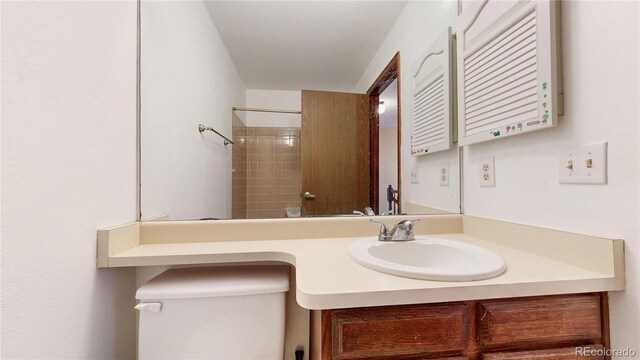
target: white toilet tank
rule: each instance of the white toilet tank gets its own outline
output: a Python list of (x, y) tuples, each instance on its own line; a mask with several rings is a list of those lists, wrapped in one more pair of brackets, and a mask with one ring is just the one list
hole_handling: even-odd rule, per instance
[(177, 269), (167, 271), (154, 278), (138, 289), (135, 297), (141, 301), (135, 308), (140, 310), (138, 352), (139, 359), (283, 359), (285, 334), (285, 293), (289, 290), (288, 266), (232, 266), (226, 267)]

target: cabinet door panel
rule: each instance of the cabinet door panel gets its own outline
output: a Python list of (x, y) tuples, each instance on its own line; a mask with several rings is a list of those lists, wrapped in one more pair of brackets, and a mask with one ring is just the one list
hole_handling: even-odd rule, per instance
[(580, 340), (598, 340), (601, 336), (600, 304), (598, 295), (592, 294), (582, 294), (578, 295), (487, 301), (480, 301), (477, 307), (477, 340), (483, 348), (495, 348), (534, 343), (555, 343)]
[[(567, 348), (514, 352), (500, 352), (496, 353), (482, 354), (482, 360), (604, 360), (604, 356), (597, 355), (597, 351), (593, 354), (587, 350), (583, 352), (577, 352), (575, 347), (565, 347)], [(603, 345), (592, 345), (587, 348), (597, 350), (603, 350)], [(583, 349), (587, 347), (579, 347)]]
[(331, 332), (331, 349), (332, 359), (358, 359), (401, 358), (405, 359), (414, 358), (434, 358), (452, 355), (461, 354), (467, 343), (467, 308), (464, 304), (443, 306), (412, 306), (360, 309), (333, 310), (328, 313)]

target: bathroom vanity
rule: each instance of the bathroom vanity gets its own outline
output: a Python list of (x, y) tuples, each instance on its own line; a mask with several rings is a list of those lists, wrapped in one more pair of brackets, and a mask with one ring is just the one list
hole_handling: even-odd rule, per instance
[(472, 359), (496, 360), (571, 359), (604, 359), (603, 355), (585, 356), (576, 353), (576, 346), (586, 349), (601, 349), (608, 346), (607, 293), (586, 293), (565, 295), (486, 300), (415, 305), (312, 311), (312, 358), (327, 360), (332, 359), (449, 359), (453, 360)]
[[(367, 217), (239, 221), (200, 221), (136, 223), (98, 231), (97, 267), (202, 266), (217, 264), (286, 263), (292, 267), (288, 305), (287, 338), (290, 344), (313, 350), (312, 359), (396, 359), (441, 358), (464, 359), (575, 359), (575, 346), (608, 346), (607, 292), (624, 290), (624, 244), (622, 240), (609, 239), (461, 215), (424, 216), (414, 227), (416, 236), (432, 236), (482, 247), (500, 256), (508, 266), (506, 272), (493, 278), (476, 281), (440, 281), (420, 280), (386, 274), (361, 266), (349, 257), (349, 245), (377, 235), (379, 225), (370, 223)], [(391, 215), (384, 220), (392, 224), (405, 218)]]
[[(287, 328), (288, 345), (302, 346), (315, 359), (406, 359), (431, 358), (504, 360), (509, 359), (575, 359), (575, 346), (590, 346), (595, 349), (608, 345), (607, 291), (624, 290), (624, 244), (622, 240), (603, 238), (461, 215), (426, 216), (414, 226), (416, 236), (435, 236), (479, 246), (498, 254), (507, 263), (507, 271), (497, 277), (476, 281), (438, 281), (420, 280), (386, 274), (361, 266), (349, 257), (349, 245), (364, 238), (376, 236), (379, 225), (370, 223), (368, 217), (295, 219), (279, 220), (151, 222), (136, 223), (98, 231), (97, 267), (201, 266), (217, 264), (284, 263), (291, 265)], [(391, 215), (383, 219), (391, 225), (405, 218)]]

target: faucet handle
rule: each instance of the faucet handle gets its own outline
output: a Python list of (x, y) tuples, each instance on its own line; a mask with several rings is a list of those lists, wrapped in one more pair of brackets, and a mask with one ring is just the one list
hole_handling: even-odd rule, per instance
[(417, 218), (419, 219), (414, 219), (410, 220), (410, 219), (403, 220), (396, 224), (397, 225), (406, 225), (413, 226), (413, 223), (421, 221), (423, 219)]
[(396, 224), (396, 227), (399, 227), (405, 229), (407, 234), (409, 235), (413, 235), (413, 229), (414, 223), (423, 220), (421, 219), (414, 219), (412, 220), (403, 220)]
[(369, 219), (369, 222), (381, 224), (379, 236), (379, 238), (388, 236), (388, 231), (389, 233), (387, 226), (382, 222), (377, 220), (371, 219)]

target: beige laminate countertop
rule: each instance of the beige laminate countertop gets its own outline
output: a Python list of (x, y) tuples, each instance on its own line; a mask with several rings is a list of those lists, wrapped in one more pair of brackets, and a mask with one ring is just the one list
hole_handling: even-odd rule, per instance
[[(107, 250), (106, 266), (111, 267), (229, 263), (272, 261), (288, 263), (295, 267), (297, 302), (306, 309), (326, 309), (418, 303), (427, 303), (509, 297), (624, 290), (623, 246), (622, 241), (587, 236), (500, 222), (508, 231), (497, 232), (486, 227), (485, 220), (474, 218), (463, 219), (460, 215), (460, 227), (452, 227), (450, 232), (420, 235), (420, 229), (416, 228), (417, 236), (431, 236), (465, 242), (481, 246), (501, 255), (509, 267), (504, 274), (494, 278), (480, 281), (452, 282), (418, 280), (389, 275), (368, 269), (355, 263), (348, 255), (348, 245), (362, 236), (346, 237), (297, 238), (230, 241), (209, 241), (197, 236), (191, 238), (187, 233), (176, 241), (143, 239), (119, 248), (113, 244)], [(518, 240), (511, 241), (504, 234), (517, 235)], [(112, 236), (107, 242), (121, 241)], [(532, 243), (530, 237), (541, 240)]]

